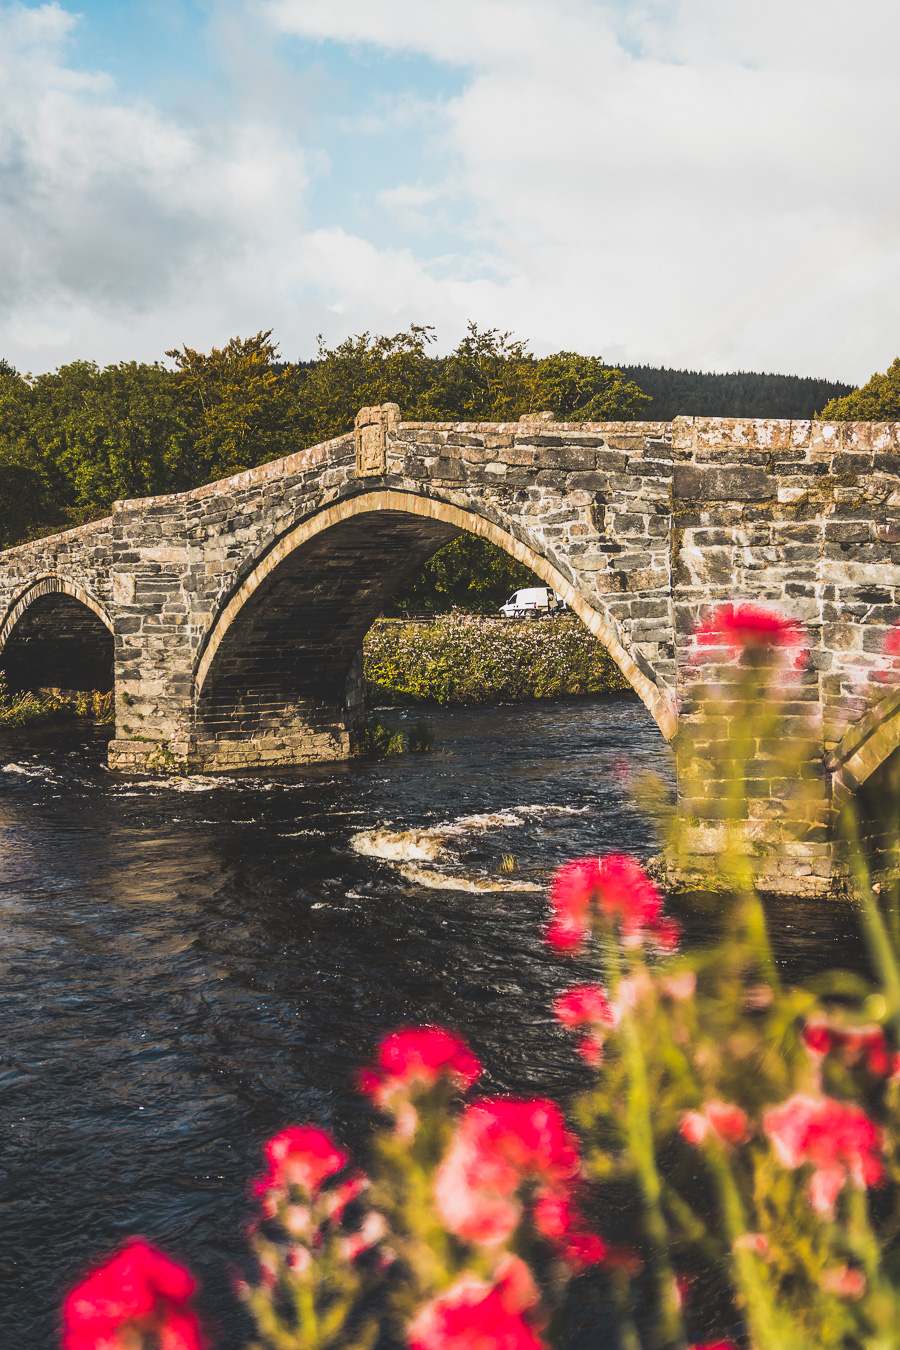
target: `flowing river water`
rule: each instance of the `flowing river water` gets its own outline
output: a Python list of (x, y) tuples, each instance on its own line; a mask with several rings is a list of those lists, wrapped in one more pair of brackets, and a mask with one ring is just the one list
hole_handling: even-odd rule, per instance
[[(259, 1144), (284, 1124), (309, 1121), (331, 1128), (349, 1144), (365, 1130), (365, 1113), (351, 1081), (382, 1033), (403, 1023), (439, 1022), (457, 1028), (485, 1063), (484, 1090), (567, 1095), (585, 1083), (585, 1072), (550, 1012), (550, 1002), (573, 975), (541, 942), (546, 878), (562, 860), (617, 849), (645, 857), (657, 847), (653, 826), (630, 801), (628, 774), (651, 768), (672, 780), (669, 752), (640, 702), (610, 697), (430, 713), (438, 753), (245, 779), (187, 778), (153, 782), (115, 778), (104, 769), (106, 732), (75, 728), (0, 733), (0, 1346), (24, 1350), (55, 1347), (60, 1297), (90, 1262), (136, 1232), (187, 1260), (204, 1282), (203, 1305), (221, 1350), (237, 1350), (248, 1330), (229, 1290), (229, 1267), (242, 1257), (248, 1179), (259, 1170)], [(775, 907), (775, 943), (780, 960), (801, 974), (852, 959), (853, 925), (843, 906), (792, 902)]]

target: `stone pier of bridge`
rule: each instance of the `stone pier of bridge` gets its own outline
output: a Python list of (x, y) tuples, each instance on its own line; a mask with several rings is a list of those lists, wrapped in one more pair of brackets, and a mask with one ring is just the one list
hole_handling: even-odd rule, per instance
[[(123, 772), (234, 772), (341, 759), (349, 754), (348, 729), (362, 709), (361, 649), (364, 636), (390, 597), (437, 549), (464, 530), (483, 536), (526, 565), (558, 592), (609, 652), (668, 741), (675, 735), (689, 671), (690, 635), (695, 623), (719, 603), (741, 598), (775, 606), (806, 625), (811, 655), (796, 694), (818, 725), (823, 799), (800, 836), (788, 839), (782, 804), (765, 792), (751, 806), (747, 828), (762, 856), (771, 851), (771, 887), (814, 892), (831, 884), (833, 803), (843, 793), (875, 788), (900, 740), (900, 698), (886, 682), (885, 636), (900, 619), (900, 425), (680, 417), (672, 423), (554, 423), (546, 414), (507, 424), (403, 423), (395, 404), (361, 410), (352, 433), (207, 486), (173, 496), (117, 502), (108, 518), (0, 553), (0, 665), (13, 688), (114, 689), (115, 733), (109, 747), (109, 767)], [(695, 853), (714, 868), (723, 837), (713, 808), (698, 803)]]

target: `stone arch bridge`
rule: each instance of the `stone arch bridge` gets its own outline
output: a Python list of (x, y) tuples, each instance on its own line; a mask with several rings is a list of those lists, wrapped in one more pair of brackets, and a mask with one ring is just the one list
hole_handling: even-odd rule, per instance
[[(808, 626), (813, 651), (799, 698), (822, 707), (822, 755), (840, 791), (867, 783), (900, 744), (900, 699), (876, 681), (884, 635), (900, 618), (900, 425), (694, 418), (665, 423), (558, 424), (545, 415), (511, 424), (404, 424), (391, 404), (361, 411), (353, 433), (185, 494), (116, 503), (110, 518), (0, 553), (0, 665), (12, 687), (115, 688), (116, 731), (108, 752), (110, 767), (130, 771), (229, 771), (343, 758), (348, 754), (348, 724), (360, 708), (362, 639), (388, 598), (435, 550), (464, 529), (483, 536), (526, 564), (558, 591), (606, 647), (668, 739), (674, 735), (690, 629), (711, 605), (738, 597), (776, 603)], [(825, 887), (831, 862), (826, 803), (803, 841), (793, 844), (794, 889)], [(756, 824), (761, 835), (778, 831), (772, 802), (761, 801)], [(697, 851), (716, 854), (716, 825), (711, 819), (698, 832)]]

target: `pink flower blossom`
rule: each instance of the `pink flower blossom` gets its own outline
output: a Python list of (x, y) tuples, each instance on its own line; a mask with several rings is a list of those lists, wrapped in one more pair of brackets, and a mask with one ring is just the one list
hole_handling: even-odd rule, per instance
[(592, 858), (583, 858), (567, 863), (555, 872), (551, 887), (550, 902), (554, 915), (546, 933), (547, 941), (559, 950), (568, 950), (579, 947), (589, 934), (589, 909), (596, 894), (599, 882), (599, 860)]
[(765, 1234), (758, 1232), (749, 1232), (741, 1235), (734, 1240), (733, 1246), (735, 1250), (748, 1250), (764, 1258), (768, 1257), (770, 1250), (770, 1244)]
[(579, 985), (567, 990), (555, 1000), (553, 1006), (556, 1017), (562, 1025), (571, 1030), (583, 1026), (590, 1028), (587, 1034), (580, 1038), (576, 1047), (579, 1054), (592, 1066), (597, 1066), (602, 1060), (604, 1037), (603, 1029), (613, 1027), (617, 1021), (616, 1015), (608, 1000), (602, 987), (598, 985)]
[(738, 1106), (718, 1101), (710, 1101), (704, 1104), (701, 1112), (690, 1111), (684, 1114), (681, 1121), (680, 1130), (686, 1141), (698, 1146), (712, 1134), (720, 1143), (727, 1145), (741, 1144), (748, 1137), (746, 1113)]
[(617, 927), (626, 946), (638, 946), (649, 936), (664, 950), (672, 950), (678, 942), (678, 929), (674, 921), (662, 917), (662, 896), (636, 860), (628, 856), (612, 854), (598, 860), (584, 858), (567, 864), (556, 872), (551, 887), (550, 901), (553, 914), (546, 932), (547, 941), (560, 951), (572, 951), (582, 945), (589, 935), (592, 915), (596, 915), (609, 927)]
[(762, 1124), (781, 1165), (793, 1169), (809, 1162), (814, 1168), (809, 1191), (811, 1203), (819, 1214), (830, 1215), (838, 1194), (849, 1178), (859, 1189), (874, 1185), (883, 1177), (883, 1165), (881, 1160), (882, 1136), (880, 1129), (858, 1106), (826, 1097), (810, 1097), (797, 1094), (780, 1106), (766, 1111)]
[(796, 621), (774, 609), (769, 609), (754, 603), (739, 602), (720, 605), (694, 631), (694, 646), (697, 653), (704, 649), (724, 648), (731, 658), (739, 658), (750, 652), (772, 651), (780, 655), (789, 669), (800, 670), (805, 664), (808, 653), (804, 632)]
[(579, 1268), (596, 1264), (604, 1260), (607, 1248), (602, 1239), (588, 1229), (583, 1216), (570, 1195), (546, 1191), (538, 1195), (533, 1208), (533, 1223), (538, 1233), (552, 1241), (563, 1258)]
[(663, 995), (676, 1001), (688, 1001), (693, 997), (696, 991), (696, 975), (691, 969), (664, 978), (659, 985)]
[(822, 1277), (822, 1289), (843, 1298), (860, 1299), (866, 1291), (867, 1283), (866, 1278), (862, 1271), (857, 1268), (846, 1266), (825, 1271)]
[(519, 1189), (528, 1181), (537, 1183), (537, 1200), (545, 1196), (567, 1196), (581, 1169), (576, 1138), (567, 1130), (558, 1107), (549, 1101), (496, 1098), (480, 1101), (468, 1107), (461, 1118), (453, 1144), (435, 1177), (435, 1197), (443, 1222), (450, 1231), (463, 1238), (488, 1245), (502, 1244), (512, 1233), (523, 1215)]
[(341, 1251), (345, 1259), (351, 1261), (355, 1260), (362, 1254), (370, 1250), (387, 1235), (388, 1229), (387, 1221), (382, 1214), (377, 1211), (371, 1210), (366, 1216), (360, 1228), (355, 1232), (343, 1238), (341, 1244)]
[(834, 1052), (847, 1067), (863, 1066), (875, 1077), (886, 1077), (894, 1072), (896, 1057), (881, 1026), (876, 1024), (860, 1027), (843, 1027), (832, 1025), (822, 1015), (808, 1019), (800, 1033), (805, 1046), (814, 1059), (820, 1060)]
[(66, 1298), (63, 1311), (63, 1350), (129, 1350), (152, 1342), (160, 1350), (202, 1350), (204, 1343), (197, 1316), (190, 1305), (197, 1287), (195, 1279), (185, 1268), (170, 1259), (142, 1239), (136, 1238), (85, 1279)]
[(515, 1257), (502, 1265), (495, 1283), (489, 1284), (471, 1275), (462, 1275), (450, 1289), (421, 1308), (407, 1331), (407, 1343), (411, 1350), (547, 1350), (526, 1315), (537, 1306), (538, 1296), (527, 1267)]
[(468, 1089), (483, 1072), (480, 1063), (462, 1039), (440, 1027), (426, 1026), (392, 1033), (383, 1039), (378, 1047), (375, 1069), (359, 1075), (359, 1086), (379, 1106), (384, 1107), (392, 1096), (432, 1087), (440, 1077), (452, 1080), (463, 1090)]
[(662, 898), (656, 886), (646, 875), (638, 862), (631, 857), (613, 854), (605, 856), (600, 862), (598, 887), (600, 912), (610, 923), (618, 921), (626, 946), (639, 943), (645, 929), (658, 929), (662, 905)]
[(254, 1193), (260, 1197), (270, 1190), (284, 1190), (292, 1186), (301, 1187), (315, 1197), (323, 1181), (346, 1166), (350, 1155), (337, 1147), (326, 1132), (311, 1126), (295, 1126), (286, 1129), (268, 1141), (264, 1147), (264, 1155), (269, 1166), (268, 1171), (254, 1182)]

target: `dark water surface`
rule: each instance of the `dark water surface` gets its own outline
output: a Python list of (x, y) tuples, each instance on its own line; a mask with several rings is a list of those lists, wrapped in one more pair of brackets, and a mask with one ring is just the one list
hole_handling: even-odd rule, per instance
[[(551, 999), (572, 977), (539, 939), (546, 901), (539, 887), (559, 861), (615, 848), (646, 856), (657, 846), (652, 827), (629, 802), (625, 767), (671, 772), (668, 751), (641, 704), (632, 699), (599, 699), (431, 714), (441, 753), (241, 781), (192, 778), (157, 784), (112, 778), (105, 769), (105, 736), (89, 730), (6, 732), (0, 741), (0, 1348), (46, 1350), (55, 1345), (58, 1300), (86, 1265), (129, 1234), (140, 1233), (188, 1260), (206, 1286), (205, 1304), (224, 1350), (241, 1345), (246, 1329), (227, 1289), (227, 1265), (241, 1256), (247, 1179), (259, 1169), (259, 1143), (287, 1123), (313, 1120), (352, 1142), (364, 1123), (350, 1077), (384, 1031), (405, 1022), (443, 1022), (465, 1034), (487, 1068), (484, 1089), (568, 1093), (583, 1082), (580, 1064), (548, 1011)], [(851, 926), (843, 909), (792, 902), (778, 908), (776, 942), (780, 958), (804, 973), (846, 960)]]

